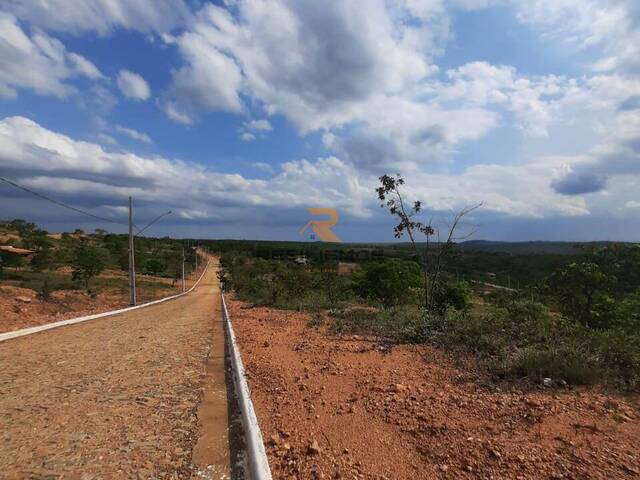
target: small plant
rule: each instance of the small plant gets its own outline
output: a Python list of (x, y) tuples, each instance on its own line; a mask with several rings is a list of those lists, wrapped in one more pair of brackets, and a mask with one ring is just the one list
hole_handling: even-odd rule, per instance
[(316, 312), (311, 315), (311, 316), (308, 322), (307, 321), (307, 326), (311, 328), (316, 328), (322, 326), (324, 323), (324, 317), (320, 312)]
[(37, 293), (38, 297), (43, 300), (45, 301), (49, 301), (51, 297), (51, 292), (52, 290), (50, 284), (49, 277), (45, 276), (43, 281)]

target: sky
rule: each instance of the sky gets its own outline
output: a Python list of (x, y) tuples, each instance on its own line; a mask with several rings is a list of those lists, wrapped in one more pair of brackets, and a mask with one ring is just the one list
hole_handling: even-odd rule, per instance
[(0, 3), (0, 176), (45, 195), (111, 221), (99, 221), (62, 208), (0, 182), (0, 218), (24, 218), (53, 231), (100, 228), (124, 233), (129, 195), (133, 197), (135, 222), (141, 226), (166, 210), (173, 211), (148, 230), (150, 236), (292, 240), (313, 240), (300, 229), (312, 218), (308, 208), (334, 208), (340, 216), (334, 231), (345, 242), (393, 241), (393, 218), (380, 206), (375, 191), (380, 175), (400, 173), (405, 179), (403, 194), (424, 204), (424, 218), (444, 230), (459, 209), (482, 202), (482, 206), (467, 217), (463, 228), (481, 240), (640, 240), (640, 3), (636, 0), (220, 0), (6, 0)]

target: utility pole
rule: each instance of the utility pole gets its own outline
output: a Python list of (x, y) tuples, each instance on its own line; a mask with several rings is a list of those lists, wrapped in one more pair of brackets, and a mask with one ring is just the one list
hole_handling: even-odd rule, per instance
[(182, 249), (182, 291), (185, 292), (185, 257), (184, 246)]
[(132, 198), (133, 197), (129, 196), (129, 281), (130, 305), (135, 307), (136, 303), (136, 290), (135, 267), (135, 254), (134, 245), (133, 222), (133, 209)]
[(195, 253), (195, 271), (197, 271), (198, 265), (198, 253), (196, 248)]

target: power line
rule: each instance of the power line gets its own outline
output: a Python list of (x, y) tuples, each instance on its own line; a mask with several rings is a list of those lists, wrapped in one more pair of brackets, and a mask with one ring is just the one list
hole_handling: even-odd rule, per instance
[[(138, 233), (136, 234), (140, 235), (147, 229), (159, 220), (165, 216), (169, 215), (173, 212), (170, 210), (168, 211), (163, 213), (159, 215), (150, 222), (144, 227), (142, 229), (138, 229)], [(137, 225), (136, 228), (138, 228)]]
[(42, 194), (25, 187), (5, 178), (1, 177), (0, 176), (0, 180), (19, 189), (24, 191), (62, 207), (87, 216), (100, 220), (111, 223), (123, 225), (127, 224), (126, 222), (122, 222), (107, 218), (99, 216), (66, 204)]

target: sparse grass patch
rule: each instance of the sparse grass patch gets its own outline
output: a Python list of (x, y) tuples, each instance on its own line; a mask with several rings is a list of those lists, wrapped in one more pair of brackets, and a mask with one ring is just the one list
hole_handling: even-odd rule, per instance
[[(584, 352), (577, 350), (567, 350), (527, 348), (521, 351), (516, 356), (507, 366), (505, 374), (509, 376), (524, 377), (540, 381), (545, 378), (549, 378), (566, 381), (567, 383), (581, 385), (594, 383), (602, 378), (603, 373), (596, 361)], [(495, 374), (499, 372), (494, 370)]]
[(331, 311), (332, 320), (330, 330), (334, 333), (342, 333), (370, 335), (401, 343), (420, 343), (424, 341), (422, 314), (419, 307), (406, 305), (382, 309), (352, 306), (337, 310)]

